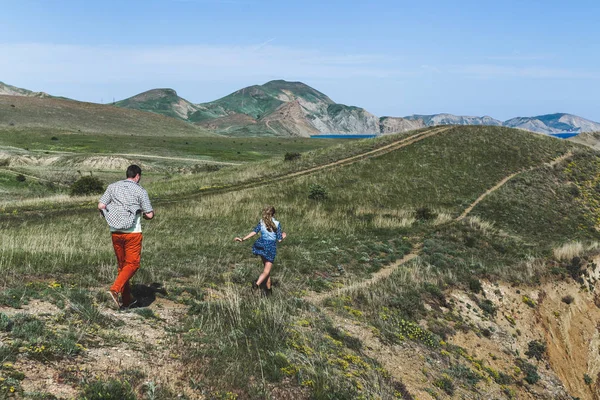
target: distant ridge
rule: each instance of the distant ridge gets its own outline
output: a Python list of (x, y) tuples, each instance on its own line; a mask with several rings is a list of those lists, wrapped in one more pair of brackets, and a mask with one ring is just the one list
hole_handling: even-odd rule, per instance
[(292, 82), (281, 80), (274, 80), (265, 84), (246, 87), (220, 99), (208, 103), (196, 104), (180, 97), (171, 89), (154, 89), (116, 103), (117, 106), (158, 113), (191, 122), (216, 132), (231, 135), (261, 135), (308, 136), (318, 134), (386, 134), (407, 131), (429, 126), (448, 125), (471, 125), (506, 126), (546, 134), (600, 131), (600, 124), (574, 115), (566, 114), (551, 114), (532, 117), (514, 118), (504, 122), (488, 116), (461, 116), (445, 113), (429, 115), (411, 115), (403, 118), (390, 116), (378, 117), (359, 107), (349, 106), (337, 103), (321, 92), (301, 82)]
[[(255, 85), (243, 88), (212, 102), (195, 104), (179, 96), (175, 90), (168, 88), (153, 89), (114, 103), (116, 107), (159, 114), (185, 122), (199, 130), (231, 135), (252, 135), (307, 136), (318, 134), (386, 134), (407, 131), (429, 126), (448, 125), (472, 125), (505, 126), (545, 134), (594, 132), (600, 130), (600, 124), (572, 114), (561, 113), (513, 118), (503, 122), (488, 116), (461, 116), (445, 113), (426, 115), (411, 115), (403, 118), (390, 116), (378, 117), (361, 108), (337, 103), (323, 93), (301, 82), (274, 80), (261, 85)], [(0, 82), (0, 95), (42, 98), (53, 97), (45, 93), (29, 91)]]

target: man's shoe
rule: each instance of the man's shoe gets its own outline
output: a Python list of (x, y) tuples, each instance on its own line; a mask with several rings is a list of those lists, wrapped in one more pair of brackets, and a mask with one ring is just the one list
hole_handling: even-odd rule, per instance
[(111, 290), (108, 292), (116, 307), (116, 308), (118, 311), (121, 307), (119, 300), (119, 293)]
[(138, 300), (133, 299), (135, 300), (131, 301), (128, 305), (123, 305), (119, 308), (122, 310), (127, 310), (132, 309), (140, 307), (139, 306)]

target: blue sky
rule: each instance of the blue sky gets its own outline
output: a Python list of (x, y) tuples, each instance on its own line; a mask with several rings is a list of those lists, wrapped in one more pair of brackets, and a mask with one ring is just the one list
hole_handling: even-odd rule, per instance
[(600, 1), (442, 1), (342, 1), (174, 0), (115, 1), (53, 0), (0, 0), (0, 80), (12, 85), (93, 102), (118, 100), (155, 87), (173, 87), (181, 96), (195, 103), (217, 99), (243, 87), (276, 79), (302, 81), (327, 94), (337, 102), (363, 107), (375, 114), (399, 116), (447, 112), (462, 115), (488, 115), (500, 119), (567, 111), (600, 122), (599, 96), (600, 92)]

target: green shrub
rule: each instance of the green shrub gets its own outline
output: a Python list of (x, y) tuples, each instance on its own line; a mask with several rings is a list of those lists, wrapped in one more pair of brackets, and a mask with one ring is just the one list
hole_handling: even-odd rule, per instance
[(197, 164), (192, 167), (191, 170), (193, 173), (208, 172), (216, 172), (222, 169), (223, 167), (222, 165), (216, 164), (210, 164), (207, 163), (203, 164)]
[(468, 367), (464, 365), (460, 364), (455, 364), (448, 369), (448, 374), (458, 380), (462, 381), (467, 384), (471, 386), (475, 386), (482, 378), (479, 374), (473, 371)]
[(567, 295), (561, 298), (562, 302), (564, 302), (566, 304), (570, 304), (574, 301), (574, 297), (570, 295)]
[(477, 303), (479, 304), (478, 305), (484, 312), (484, 313), (494, 318), (497, 312), (497, 308), (491, 300), (487, 299)]
[(593, 381), (591, 377), (586, 373), (585, 375), (584, 373), (584, 381), (587, 385), (591, 385)]
[(566, 268), (570, 275), (574, 280), (578, 280), (581, 276), (583, 273), (583, 267), (581, 258), (576, 256), (566, 265)]
[(516, 360), (516, 364), (526, 376), (524, 378), (526, 382), (530, 384), (534, 384), (540, 380), (540, 377), (536, 366), (531, 364), (523, 359), (520, 358)]
[(20, 182), (24, 182), (26, 181), (26, 177), (22, 174), (18, 174), (15, 179), (16, 179), (16, 181)]
[(482, 292), (483, 288), (481, 283), (478, 278), (473, 277), (469, 277), (468, 280), (469, 290), (476, 294)]
[(437, 216), (436, 215), (429, 207), (421, 207), (416, 210), (415, 214), (415, 218), (419, 221), (428, 221), (433, 219)]
[(5, 314), (4, 313), (0, 313), (0, 331), (8, 332), (12, 329), (13, 325), (13, 323), (11, 319)]
[(101, 194), (104, 190), (104, 186), (103, 182), (99, 179), (95, 177), (91, 176), (85, 176), (80, 178), (75, 182), (73, 184), (70, 189), (70, 194), (73, 196), (89, 195), (94, 194)]
[(447, 376), (442, 376), (442, 377), (434, 382), (434, 386), (435, 386), (441, 389), (446, 393), (451, 396), (453, 395), (455, 390), (454, 385), (451, 379)]
[(536, 340), (535, 340), (528, 342), (528, 350), (524, 353), (530, 358), (534, 358), (539, 361), (543, 358), (544, 358), (546, 351), (546, 344)]
[(311, 184), (309, 187), (309, 193), (308, 198), (313, 200), (318, 201), (324, 200), (328, 198), (328, 194), (327, 190), (324, 186), (317, 184)]
[(136, 400), (136, 396), (131, 386), (128, 382), (114, 379), (107, 380), (109, 381), (98, 380), (84, 384), (82, 392), (78, 398), (78, 400)]
[(286, 152), (284, 156), (284, 161), (293, 161), (301, 158), (301, 154), (297, 152)]

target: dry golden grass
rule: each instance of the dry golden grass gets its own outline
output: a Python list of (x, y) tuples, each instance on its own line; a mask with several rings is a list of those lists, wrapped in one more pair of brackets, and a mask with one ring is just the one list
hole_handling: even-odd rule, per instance
[(554, 257), (559, 260), (571, 260), (573, 257), (582, 255), (584, 251), (584, 246), (581, 242), (573, 242), (567, 243), (553, 250)]

